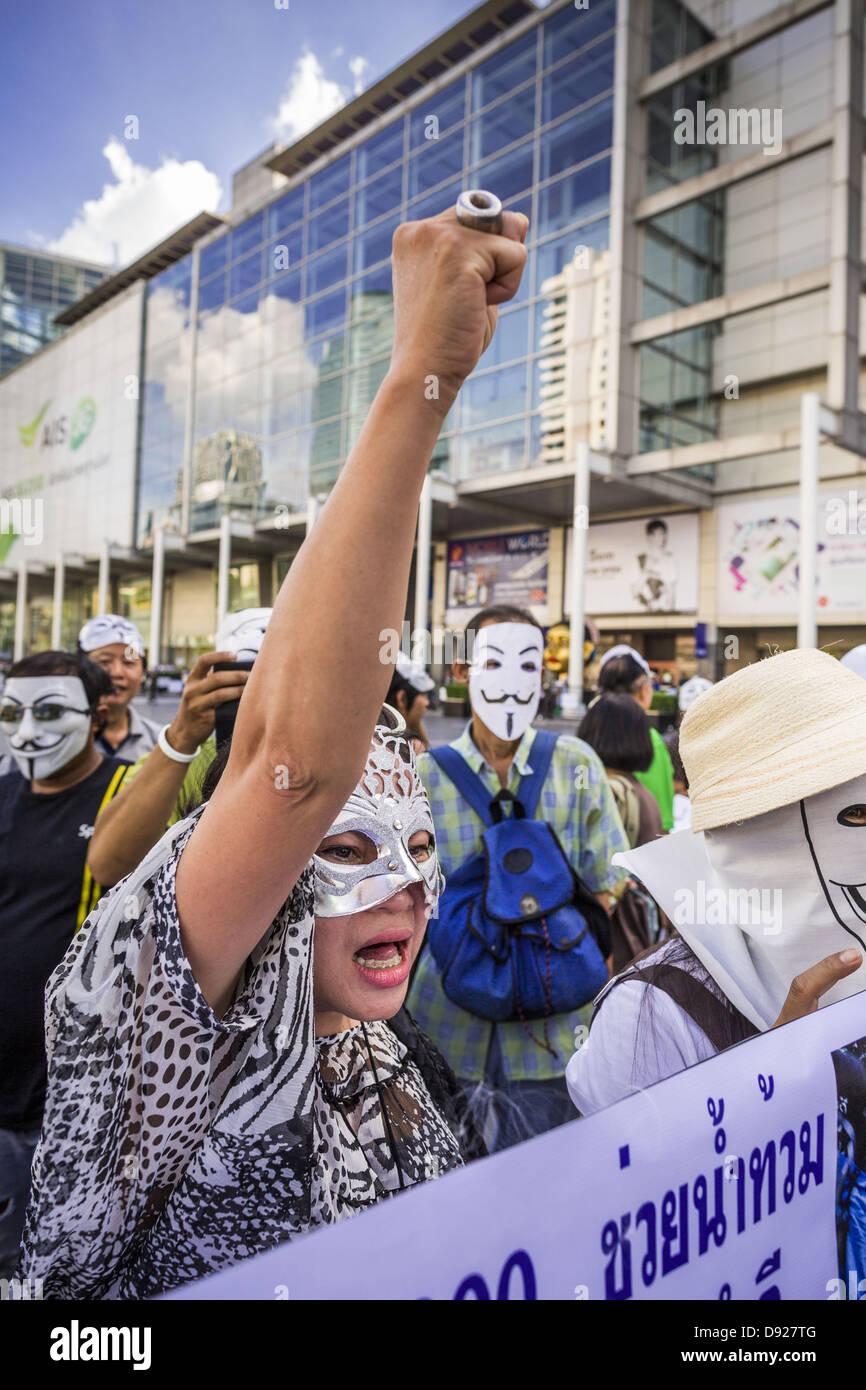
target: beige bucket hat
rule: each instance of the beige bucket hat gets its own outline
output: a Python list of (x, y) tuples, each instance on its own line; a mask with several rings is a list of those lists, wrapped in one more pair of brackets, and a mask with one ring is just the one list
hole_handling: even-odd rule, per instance
[(750, 819), (866, 775), (866, 681), (824, 651), (799, 648), (767, 658), (732, 674), (698, 697), (681, 724), (679, 750), (689, 781), (693, 831), (700, 831)]

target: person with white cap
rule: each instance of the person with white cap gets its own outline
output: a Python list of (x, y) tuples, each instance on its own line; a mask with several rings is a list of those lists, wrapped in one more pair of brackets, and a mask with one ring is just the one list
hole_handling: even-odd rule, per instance
[(585, 1115), (738, 1042), (866, 989), (866, 683), (828, 654), (808, 648), (778, 654), (738, 671), (699, 696), (682, 722), (681, 750), (690, 785), (693, 828), (616, 857), (670, 916), (680, 934), (615, 978), (598, 999), (588, 1040), (568, 1063), (567, 1078), (573, 1103)]
[(154, 721), (144, 718), (131, 703), (138, 694), (145, 676), (145, 648), (141, 633), (131, 621), (117, 614), (100, 614), (86, 622), (79, 633), (78, 648), (107, 673), (113, 683), (115, 694), (108, 700), (108, 718), (96, 741), (101, 752), (127, 763), (133, 763), (156, 745), (159, 727)]
[(156, 746), (128, 770), (120, 794), (97, 820), (90, 846), (88, 864), (100, 883), (111, 886), (130, 873), (170, 826), (175, 824), (200, 800), (201, 788), (216, 751), (214, 731), (218, 711), (236, 706), (249, 674), (246, 669), (218, 670), (220, 664), (252, 662), (259, 650), (272, 608), (249, 608), (227, 615), (215, 636), (218, 650), (200, 655), (192, 667), (175, 718), (158, 731)]
[(398, 710), (405, 721), (407, 730), (411, 736), (422, 741), (425, 747), (429, 747), (430, 741), (423, 723), (423, 716), (429, 705), (428, 692), (434, 688), (434, 682), (427, 673), (422, 663), (413, 661), (401, 651), (397, 656), (394, 673), (387, 697), (387, 703)]
[[(625, 644), (617, 644), (604, 653), (601, 659), (598, 686), (600, 692), (623, 693), (631, 695), (645, 711), (649, 711), (653, 694), (653, 673), (647, 661), (633, 648)], [(659, 805), (664, 829), (668, 832), (674, 828), (673, 800), (674, 796), (673, 771), (670, 755), (658, 730), (651, 726), (650, 735), (653, 746), (653, 759), (647, 772), (635, 772), (636, 779), (654, 795)]]

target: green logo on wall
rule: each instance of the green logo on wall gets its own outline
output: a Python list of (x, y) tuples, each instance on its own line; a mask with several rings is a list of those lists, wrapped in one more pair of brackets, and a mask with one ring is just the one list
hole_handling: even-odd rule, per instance
[(72, 419), (70, 433), (70, 448), (75, 451), (85, 440), (92, 430), (96, 416), (96, 407), (92, 398), (87, 396), (80, 399), (75, 409)]
[(11, 524), (6, 531), (0, 532), (0, 565), (4, 564), (12, 545), (19, 535), (15, 528)]
[(23, 426), (19, 426), (19, 432), (22, 444), (26, 447), (31, 447), (34, 443), (39, 426), (50, 404), (50, 399), (44, 403), (36, 417), (29, 425)]

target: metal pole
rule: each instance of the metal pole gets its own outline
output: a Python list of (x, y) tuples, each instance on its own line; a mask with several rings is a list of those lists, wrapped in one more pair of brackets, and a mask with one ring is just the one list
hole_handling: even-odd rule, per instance
[(810, 392), (801, 396), (800, 497), (799, 601), (797, 647), (815, 647), (817, 643), (816, 587), (817, 573), (817, 534), (819, 423), (820, 399), (818, 393)]
[(164, 532), (161, 524), (154, 529), (151, 598), (151, 615), (149, 653), (150, 665), (155, 668), (161, 663), (163, 591), (164, 587)]
[(426, 631), (428, 615), (428, 600), (430, 577), (430, 552), (432, 541), (432, 478), (429, 471), (424, 480), (419, 503), (416, 555), (414, 620), (414, 632), (420, 634)]
[(580, 708), (583, 686), (583, 648), (585, 617), (585, 574), (588, 526), (590, 469), (590, 450), (587, 442), (577, 444), (574, 479), (572, 550), (569, 592), (570, 608), (570, 647), (567, 697), (563, 697), (563, 714), (576, 715)]
[(220, 518), (220, 535), (218, 565), (217, 622), (217, 629), (222, 625), (228, 612), (229, 604), (229, 572), (231, 561), (231, 515), (225, 511)]
[(51, 645), (53, 650), (60, 650), (62, 646), (62, 628), (64, 584), (64, 557), (61, 551), (57, 556), (55, 566), (53, 597)]
[(25, 654), (25, 629), (28, 595), (28, 580), (26, 560), (22, 559), (19, 564), (16, 603), (13, 656), (15, 661), (21, 660)]
[(106, 613), (108, 609), (108, 601), (110, 570), (110, 545), (106, 540), (101, 547), (99, 559), (97, 604), (97, 615)]

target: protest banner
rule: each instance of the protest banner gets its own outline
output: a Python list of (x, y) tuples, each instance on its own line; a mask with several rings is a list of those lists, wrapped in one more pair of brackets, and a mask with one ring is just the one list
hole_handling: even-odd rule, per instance
[(754, 1038), (600, 1112), (404, 1193), (351, 1220), (315, 1232), (169, 1295), (179, 1299), (435, 1299), (439, 1300), (836, 1299), (866, 1295), (866, 1181), (855, 1161), (863, 1151), (866, 1095), (866, 997), (866, 992)]

